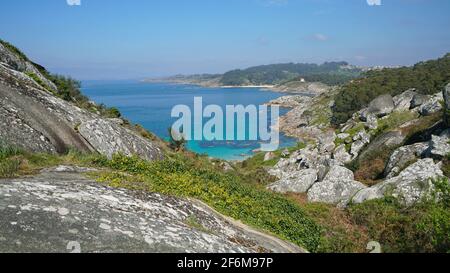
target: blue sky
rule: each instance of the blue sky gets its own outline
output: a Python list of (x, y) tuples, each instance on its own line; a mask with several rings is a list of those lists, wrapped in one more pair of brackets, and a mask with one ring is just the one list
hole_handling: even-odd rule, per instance
[(81, 6), (69, 6), (66, 0), (4, 0), (2, 4), (2, 14), (0, 18), (0, 37), (18, 46), (34, 60), (54, 72), (71, 75), (80, 79), (126, 79), (150, 76), (163, 76), (181, 73), (217, 73), (236, 68), (243, 68), (254, 65), (282, 62), (320, 62), (336, 60), (345, 60), (356, 65), (409, 65), (422, 60), (437, 58), (450, 51), (450, 0), (381, 0), (381, 6), (369, 6), (366, 0), (127, 0), (81, 0)]

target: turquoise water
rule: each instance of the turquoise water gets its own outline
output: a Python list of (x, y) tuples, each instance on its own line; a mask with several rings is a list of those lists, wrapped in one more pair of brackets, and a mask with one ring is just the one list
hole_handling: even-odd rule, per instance
[[(211, 104), (220, 105), (225, 111), (225, 105), (260, 105), (283, 95), (275, 92), (263, 91), (257, 88), (231, 88), (227, 89), (219, 88), (207, 88), (189, 85), (179, 85), (159, 83), (143, 83), (136, 81), (88, 81), (83, 83), (83, 93), (90, 97), (93, 101), (116, 107), (121, 111), (124, 117), (135, 123), (140, 124), (163, 139), (168, 137), (168, 129), (178, 119), (170, 117), (172, 109), (175, 105), (182, 104), (193, 107), (194, 97), (202, 97), (204, 106)], [(206, 154), (211, 157), (229, 160), (241, 160), (252, 155), (254, 150), (260, 148), (258, 141), (217, 141), (213, 142), (203, 141), (189, 141), (187, 145), (188, 149), (201, 154)], [(296, 140), (280, 134), (280, 147), (295, 146)], [(286, 113), (287, 109), (280, 109), (280, 114)]]

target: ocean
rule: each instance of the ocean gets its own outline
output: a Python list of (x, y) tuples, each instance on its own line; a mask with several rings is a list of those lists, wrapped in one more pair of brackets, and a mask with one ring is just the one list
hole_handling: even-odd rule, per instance
[[(113, 106), (118, 108), (126, 119), (141, 125), (163, 139), (168, 139), (169, 133), (168, 129), (178, 119), (171, 117), (172, 107), (181, 104), (193, 107), (195, 97), (202, 97), (204, 106), (211, 104), (220, 105), (225, 112), (225, 105), (260, 105), (284, 95), (280, 93), (267, 91), (256, 88), (208, 88), (191, 85), (184, 85), (164, 83), (147, 83), (136, 81), (84, 81), (81, 86), (84, 94), (97, 103), (103, 103), (108, 106)], [(191, 141), (187, 142), (187, 148), (197, 153), (206, 154), (211, 157), (228, 160), (242, 160), (253, 155), (255, 150), (261, 147), (258, 141)], [(280, 148), (296, 145), (296, 140), (280, 133)], [(280, 115), (284, 114), (289, 110), (281, 108)], [(204, 122), (209, 121), (205, 118)]]

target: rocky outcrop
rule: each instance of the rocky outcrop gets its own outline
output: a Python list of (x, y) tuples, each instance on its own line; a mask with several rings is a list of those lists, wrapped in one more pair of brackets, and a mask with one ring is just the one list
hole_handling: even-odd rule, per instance
[(428, 158), (424, 159), (421, 159), (404, 170), (397, 176), (369, 188), (359, 191), (351, 200), (356, 203), (361, 203), (365, 201), (382, 198), (386, 195), (391, 195), (400, 198), (405, 204), (409, 205), (427, 196), (433, 188), (432, 180), (443, 176), (441, 169), (441, 164), (435, 164), (433, 159)]
[(440, 160), (444, 158), (448, 155), (450, 154), (450, 130), (446, 130), (438, 136), (436, 135), (432, 135), (432, 138), (429, 144), (429, 156), (434, 158)]
[(354, 176), (353, 172), (342, 166), (334, 165), (329, 170), (323, 181), (314, 184), (308, 192), (308, 200), (312, 202), (319, 202), (337, 205), (341, 207), (347, 205), (350, 199), (359, 191), (367, 187), (363, 185), (363, 184), (354, 180)]
[(79, 133), (100, 153), (110, 158), (115, 154), (120, 153), (129, 156), (136, 155), (148, 160), (155, 160), (163, 158), (161, 149), (154, 144), (128, 130), (114, 122), (104, 119), (94, 119), (89, 121), (81, 123), (81, 124), (78, 128)]
[(275, 252), (304, 252), (306, 251), (292, 244), (255, 230), (218, 213), (201, 202), (162, 195), (154, 193), (145, 193), (107, 187), (86, 178), (82, 173), (91, 169), (61, 166), (53, 169), (46, 170), (37, 176), (0, 181), (0, 252), (70, 252), (74, 246), (83, 253), (98, 252), (173, 252), (182, 253), (191, 252), (202, 253), (209, 252), (230, 253)]
[(401, 94), (396, 96), (393, 98), (395, 109), (395, 111), (401, 111), (399, 112), (410, 110), (411, 108), (411, 103), (415, 95), (417, 94), (415, 89), (409, 89)]
[[(55, 96), (53, 91), (57, 92), (56, 88), (33, 64), (9, 50), (0, 44), (0, 140), (7, 143), (32, 152), (57, 153), (64, 153), (73, 148), (83, 152), (98, 152), (109, 157), (114, 153), (121, 153), (127, 155), (137, 155), (145, 159), (152, 160), (162, 158), (162, 150), (153, 142), (140, 136), (137, 132), (127, 129), (119, 122), (106, 119), (96, 114), (80, 108)], [(34, 81), (36, 77), (40, 78), (39, 82)]]
[(415, 144), (401, 147), (395, 150), (391, 155), (386, 166), (384, 173), (385, 177), (389, 179), (396, 176), (404, 169), (415, 161), (424, 156), (425, 152), (429, 149), (428, 143), (417, 143)]
[(442, 110), (442, 106), (441, 102), (443, 99), (442, 94), (440, 93), (434, 96), (433, 96), (423, 104), (419, 107), (419, 113), (423, 116), (428, 116), (438, 112)]
[(275, 158), (276, 158), (276, 156), (274, 152), (267, 152), (264, 156), (264, 160), (263, 158), (264, 162), (266, 162), (272, 160)]
[(307, 192), (310, 187), (317, 181), (318, 177), (318, 171), (314, 169), (302, 169), (304, 170), (295, 171), (284, 174), (280, 180), (268, 186), (268, 189), (278, 192), (283, 193), (293, 192), (296, 193), (303, 193)]

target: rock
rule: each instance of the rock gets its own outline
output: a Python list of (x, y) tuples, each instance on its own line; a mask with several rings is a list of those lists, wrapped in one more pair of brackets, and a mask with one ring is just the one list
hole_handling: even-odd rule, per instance
[(371, 114), (366, 117), (365, 127), (370, 130), (374, 130), (378, 128), (378, 120), (376, 116), (372, 114)]
[(411, 103), (414, 97), (417, 93), (416, 92), (415, 93), (416, 89), (409, 89), (401, 94), (394, 97), (393, 99), (395, 108), (394, 110), (396, 111), (400, 111), (400, 112), (408, 110), (411, 108)]
[(318, 136), (318, 142), (319, 152), (323, 154), (331, 154), (334, 150), (336, 146), (335, 143), (336, 137), (337, 137), (334, 131), (327, 131), (329, 132), (325, 132)]
[(315, 183), (307, 193), (309, 202), (318, 202), (336, 205), (340, 207), (346, 206), (353, 196), (358, 192), (366, 188), (366, 186), (359, 182), (349, 179), (334, 179), (326, 180), (321, 182)]
[(82, 253), (112, 252), (117, 253), (187, 253), (244, 253), (267, 252), (306, 252), (297, 246), (261, 232), (220, 214), (201, 202), (153, 193), (137, 192), (123, 189), (109, 188), (76, 172), (78, 168), (74, 167), (67, 172), (61, 171), (67, 167), (62, 166), (59, 171), (48, 170), (34, 177), (4, 180), (0, 180), (0, 236), (2, 252), (58, 252), (67, 253), (71, 250), (68, 246), (69, 242), (76, 242), (81, 248)]
[(340, 180), (340, 179), (347, 180), (354, 180), (354, 175), (352, 171), (342, 166), (336, 165), (332, 165), (334, 166), (331, 166), (327, 174), (323, 180), (331, 180), (335, 179)]
[(275, 158), (276, 158), (276, 156), (274, 152), (267, 152), (264, 157), (264, 162), (269, 161)]
[(359, 153), (366, 144), (361, 140), (357, 140), (351, 145), (350, 154), (354, 156), (352, 157), (355, 158), (359, 155)]
[(412, 100), (411, 102), (410, 109), (413, 109), (418, 107), (424, 104), (429, 101), (430, 98), (431, 97), (426, 95), (420, 94), (419, 93), (414, 95)]
[(382, 117), (387, 115), (391, 113), (394, 109), (394, 103), (393, 99), (391, 95), (381, 95), (375, 99), (370, 103), (368, 108), (367, 110), (367, 114), (373, 114), (377, 116), (378, 117)]
[(352, 160), (352, 156), (346, 151), (346, 146), (344, 145), (339, 145), (335, 150), (333, 154), (333, 158), (338, 161), (340, 165), (343, 165), (351, 161)]
[(410, 205), (419, 200), (427, 196), (433, 188), (432, 180), (443, 176), (443, 173), (441, 169), (441, 164), (435, 164), (433, 159), (428, 158), (424, 159), (421, 159), (404, 170), (397, 176), (384, 181), (372, 187), (363, 190), (359, 192), (353, 197), (352, 201), (356, 203), (361, 203), (365, 201), (382, 198), (387, 194), (391, 194), (395, 197), (400, 198), (406, 205)]
[(350, 138), (350, 134), (346, 133), (341, 133), (337, 135), (337, 139), (338, 138), (342, 140), (344, 140), (348, 138), (349, 136)]
[(318, 179), (318, 174), (317, 170), (313, 169), (303, 169), (303, 170), (286, 173), (283, 176), (280, 180), (268, 186), (268, 189), (272, 190), (276, 192), (285, 193), (290, 192), (299, 193), (303, 193), (307, 191)]
[(395, 150), (390, 157), (386, 166), (384, 173), (385, 177), (389, 179), (398, 175), (401, 171), (407, 167), (419, 158), (423, 156), (429, 147), (428, 143), (417, 143), (415, 144), (401, 147)]
[(127, 156), (136, 155), (144, 159), (151, 160), (155, 160), (162, 159), (163, 155), (162, 151), (158, 146), (129, 130), (117, 124), (117, 123), (102, 119), (95, 119), (83, 123), (79, 126), (78, 131), (96, 150), (110, 158), (115, 154), (120, 153)]
[(450, 145), (449, 143), (450, 139), (446, 136), (445, 135), (439, 136), (433, 135), (429, 145), (430, 149), (430, 156), (436, 159), (441, 159), (449, 155), (450, 153)]
[(434, 97), (419, 107), (419, 113), (423, 116), (428, 116), (432, 114), (436, 113), (442, 110), (442, 105), (440, 100), (438, 97)]
[(444, 89), (443, 91), (444, 105), (444, 120), (446, 127), (450, 128), (450, 83), (448, 83)]
[(360, 161), (365, 160), (367, 156), (369, 156), (374, 153), (378, 153), (381, 151), (385, 151), (387, 152), (392, 150), (403, 144), (405, 139), (405, 135), (400, 131), (392, 131), (383, 134), (375, 139), (371, 143), (367, 145), (363, 152), (360, 153), (359, 158)]

